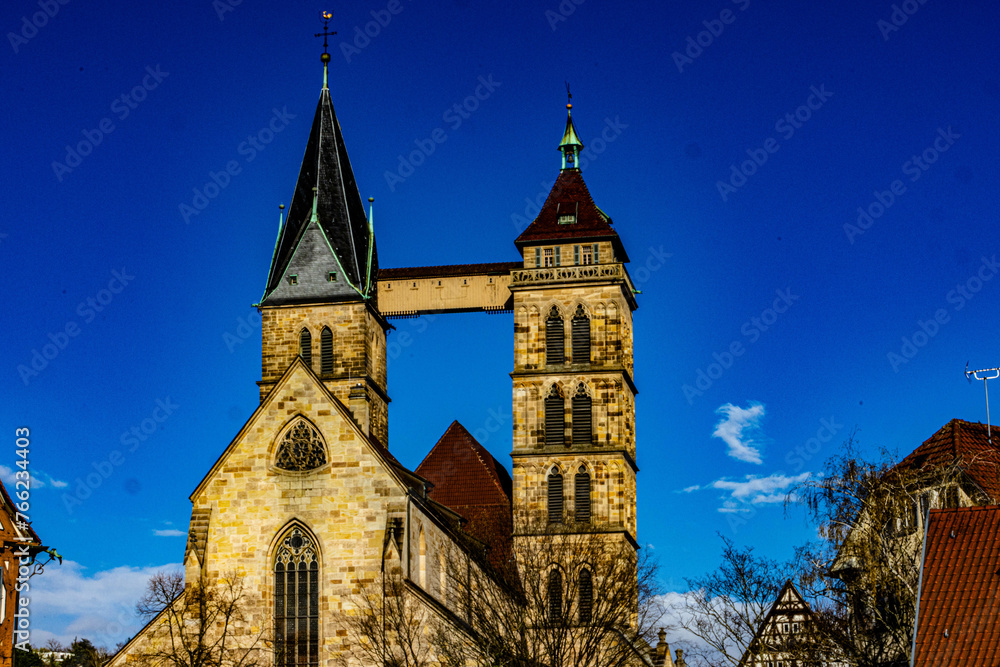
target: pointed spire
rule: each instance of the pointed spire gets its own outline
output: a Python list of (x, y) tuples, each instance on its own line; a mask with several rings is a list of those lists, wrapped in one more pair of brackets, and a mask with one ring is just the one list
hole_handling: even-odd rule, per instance
[[(262, 304), (357, 299), (365, 299), (370, 296), (377, 271), (377, 257), (371, 225), (366, 215), (327, 85), (329, 54), (325, 52), (321, 59), (324, 66), (324, 81), (294, 192), (275, 251)], [(333, 15), (325, 11), (321, 16), (326, 23)], [(324, 27), (323, 36), (335, 34)]]
[(566, 106), (567, 110), (567, 118), (565, 131), (558, 149), (563, 153), (562, 162), (562, 169), (578, 169), (579, 155), (584, 146), (577, 133), (571, 116), (572, 106), (572, 96), (567, 82), (567, 91), (568, 101)]

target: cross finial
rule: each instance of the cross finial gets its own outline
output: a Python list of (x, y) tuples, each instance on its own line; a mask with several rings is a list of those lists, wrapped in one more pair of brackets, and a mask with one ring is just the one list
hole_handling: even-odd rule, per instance
[(328, 36), (336, 35), (337, 31), (328, 31), (328, 24), (333, 16), (333, 11), (321, 11), (320, 16), (324, 23), (324, 29), (322, 33), (315, 33), (315, 37), (324, 36), (324, 51), (321, 57), (324, 68), (324, 75), (323, 88), (327, 89), (327, 82), (328, 64), (331, 58), (328, 52)]

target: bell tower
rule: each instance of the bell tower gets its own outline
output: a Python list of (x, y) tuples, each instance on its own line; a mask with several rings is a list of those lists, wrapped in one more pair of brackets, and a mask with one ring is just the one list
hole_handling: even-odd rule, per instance
[(539, 533), (606, 533), (611, 541), (623, 540), (636, 549), (636, 476), (632, 326), (632, 313), (637, 307), (634, 288), (625, 266), (629, 259), (609, 216), (595, 205), (578, 167), (582, 145), (571, 116), (572, 104), (567, 104), (566, 128), (561, 143), (562, 169), (538, 216), (516, 240), (524, 266), (511, 272), (515, 336), (513, 380), (513, 496), (515, 532), (528, 539)]
[(262, 375), (259, 384), (262, 402), (292, 363), (299, 357), (343, 404), (349, 407), (363, 431), (388, 447), (386, 372), (386, 332), (389, 326), (378, 310), (376, 285), (378, 261), (370, 211), (366, 216), (328, 88), (329, 53), (323, 52), (323, 85), (287, 217), (281, 223), (264, 294), (258, 306), (262, 317)]

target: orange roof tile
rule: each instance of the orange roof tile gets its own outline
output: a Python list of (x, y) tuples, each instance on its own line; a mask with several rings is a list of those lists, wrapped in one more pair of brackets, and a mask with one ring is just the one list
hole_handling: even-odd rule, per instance
[(434, 485), (427, 496), (460, 514), (467, 520), (465, 531), (491, 547), (490, 560), (500, 566), (508, 554), (512, 530), (511, 503), (512, 481), (506, 470), (458, 421), (454, 421), (414, 472)]
[(1000, 502), (1000, 431), (998, 431), (998, 440), (990, 444), (987, 434), (987, 424), (973, 423), (958, 419), (952, 419), (900, 462), (899, 467), (921, 470), (945, 467), (953, 463), (958, 463), (968, 476), (975, 483), (995, 502)]
[[(610, 240), (615, 244), (616, 250), (623, 261), (628, 261), (624, 248), (617, 233), (611, 226), (611, 219), (596, 206), (579, 170), (575, 169), (566, 169), (561, 171), (537, 217), (514, 242), (520, 248), (529, 243), (579, 239)], [(560, 223), (560, 217), (574, 215), (572, 223)]]
[(914, 667), (938, 667), (944, 665), (961, 665), (965, 667), (990, 667), (1000, 664), (1000, 521), (1000, 506), (984, 506), (953, 509), (934, 509), (930, 511), (925, 546), (914, 648)]

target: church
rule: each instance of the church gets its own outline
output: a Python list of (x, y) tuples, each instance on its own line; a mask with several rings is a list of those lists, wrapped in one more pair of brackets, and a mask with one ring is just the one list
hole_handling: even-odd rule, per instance
[[(562, 623), (574, 634), (601, 621), (602, 604), (623, 607), (616, 632), (626, 660), (609, 660), (594, 652), (585, 664), (665, 664), (641, 637), (637, 587), (636, 455), (632, 331), (637, 292), (625, 267), (630, 260), (609, 216), (594, 203), (578, 167), (583, 149), (568, 104), (557, 179), (535, 220), (513, 241), (520, 258), (506, 262), (394, 268), (380, 267), (372, 216), (362, 201), (327, 83), (329, 54), (323, 53), (323, 83), (293, 195), (278, 236), (259, 309), (262, 322), (260, 404), (194, 489), (189, 534), (183, 561), (186, 586), (237, 574), (246, 593), (245, 635), (257, 635), (279, 665), (376, 664), (358, 650), (393, 641), (381, 620), (381, 637), (358, 637), (356, 620), (366, 612), (358, 596), (381, 585), (381, 611), (386, 612), (386, 578), (397, 577), (391, 594), (473, 644), (482, 644), (475, 600), (500, 595), (483, 613), (496, 613), (498, 607), (540, 608), (525, 633)], [(415, 469), (408, 470), (392, 455), (386, 348), (393, 318), (475, 310), (513, 314), (513, 476), (456, 420)], [(163, 639), (163, 612), (116, 654), (111, 667), (141, 659), (145, 647)], [(391, 658), (383, 648), (382, 664), (412, 664)], [(609, 594), (610, 570), (616, 570), (615, 595)], [(393, 424), (393, 432), (406, 434), (406, 424)], [(591, 545), (584, 559), (577, 553), (581, 544)]]

